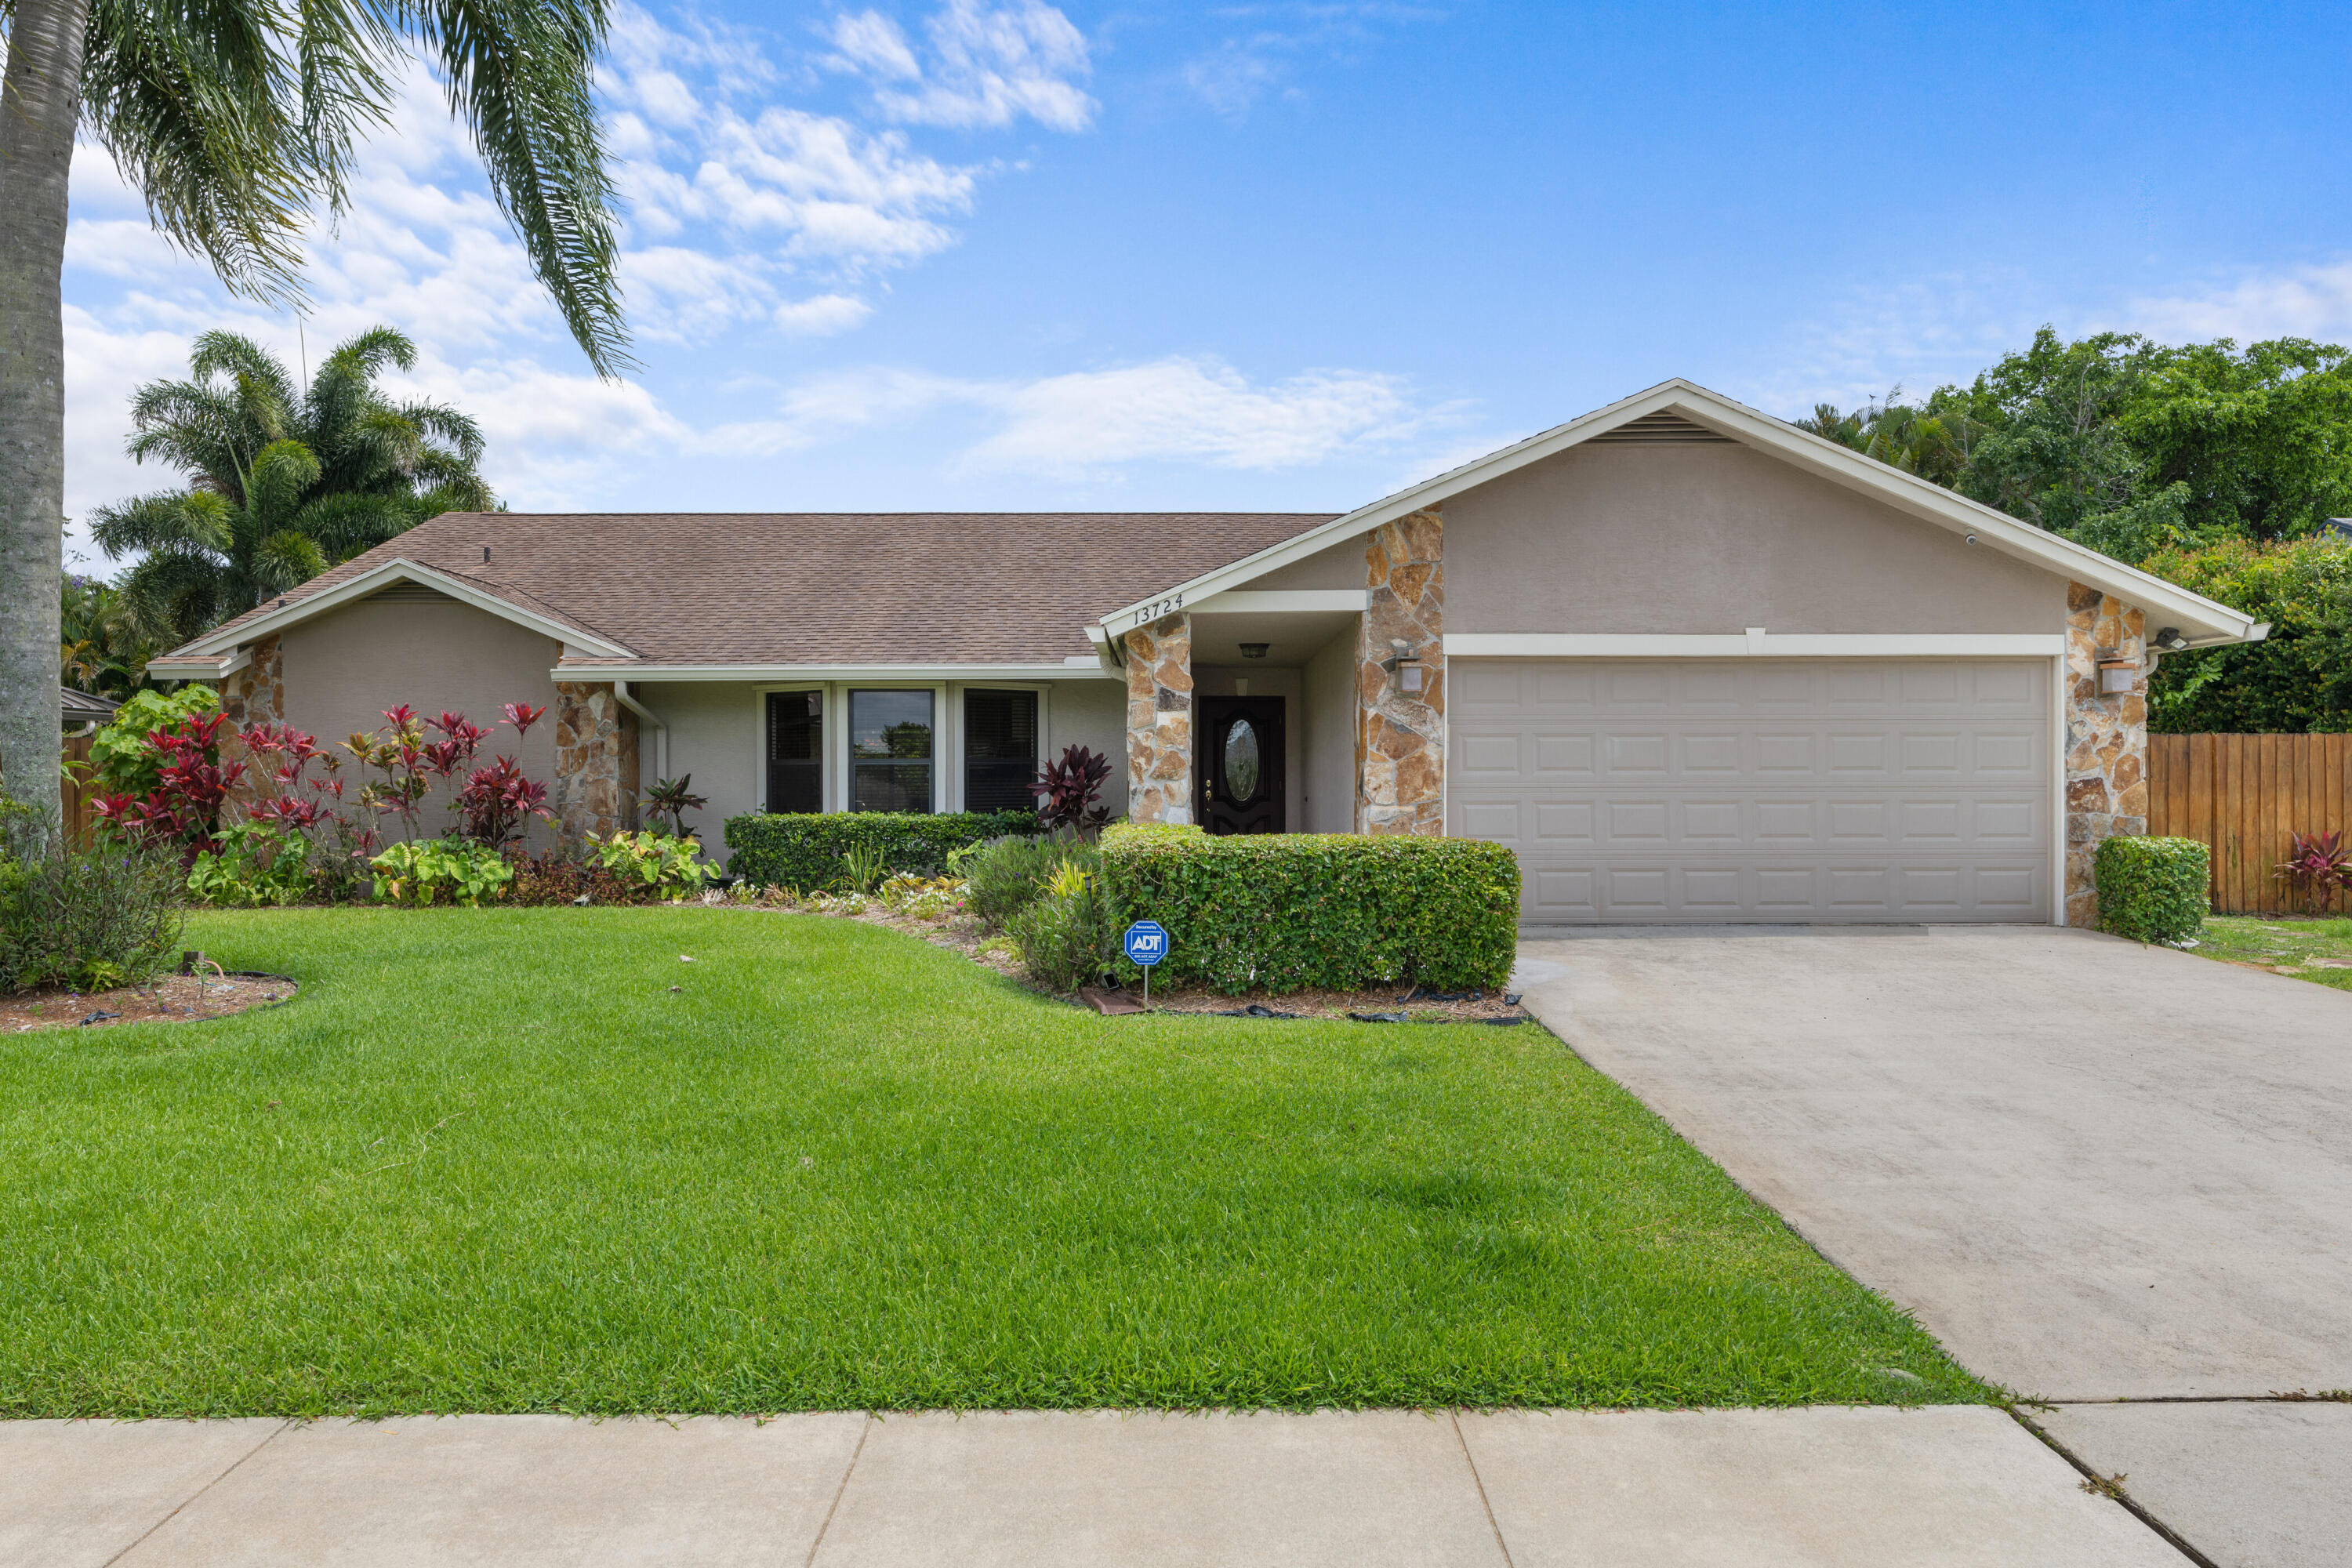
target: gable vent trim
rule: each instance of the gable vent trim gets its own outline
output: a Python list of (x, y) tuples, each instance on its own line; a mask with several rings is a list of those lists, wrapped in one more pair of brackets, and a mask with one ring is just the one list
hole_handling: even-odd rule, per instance
[(1590, 444), (1663, 445), (1667, 444), (1737, 444), (1731, 439), (1675, 413), (1663, 411), (1643, 416), (1588, 438)]
[(452, 596), (425, 584), (410, 581), (399, 581), (366, 596), (368, 601), (413, 602), (434, 602), (453, 603), (457, 602)]

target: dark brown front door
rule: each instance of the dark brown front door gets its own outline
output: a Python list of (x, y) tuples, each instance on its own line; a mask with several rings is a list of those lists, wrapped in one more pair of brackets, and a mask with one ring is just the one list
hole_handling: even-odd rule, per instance
[(1280, 833), (1285, 829), (1284, 699), (1279, 697), (1208, 697), (1200, 699), (1201, 748), (1198, 758), (1201, 825), (1211, 834)]

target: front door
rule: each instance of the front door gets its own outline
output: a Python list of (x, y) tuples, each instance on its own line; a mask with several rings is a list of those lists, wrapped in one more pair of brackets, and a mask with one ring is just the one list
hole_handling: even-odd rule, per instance
[(1198, 701), (1201, 724), (1198, 765), (1201, 825), (1213, 835), (1277, 833), (1285, 831), (1284, 698), (1207, 696)]

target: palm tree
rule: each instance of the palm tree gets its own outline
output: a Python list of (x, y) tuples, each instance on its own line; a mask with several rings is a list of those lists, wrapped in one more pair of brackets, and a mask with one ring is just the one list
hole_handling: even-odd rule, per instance
[(190, 380), (151, 383), (133, 395), (132, 457), (166, 460), (192, 475), (191, 488), (100, 508), (90, 516), (93, 539), (114, 556), (145, 552), (118, 582), (141, 622), (180, 642), (445, 510), (489, 510), (498, 503), (476, 470), (484, 445), (472, 418), (442, 404), (390, 402), (373, 384), (383, 366), (412, 367), (415, 346), (393, 328), (378, 327), (352, 338), (329, 353), (307, 391), (299, 391), (281, 362), (246, 338), (224, 331), (207, 331), (194, 341)]
[(60, 612), (59, 679), (77, 690), (120, 699), (127, 698), (145, 683), (145, 665), (160, 649), (158, 637), (139, 620), (123, 595), (100, 578), (69, 574), (63, 581)]
[(495, 195), (588, 359), (604, 374), (627, 364), (615, 275), (613, 193), (593, 99), (593, 71), (606, 35), (608, 0), (211, 0), (192, 6), (143, 0), (0, 0), (7, 63), (0, 89), (0, 751), (10, 792), (45, 813), (57, 811), (58, 712), (54, 665), (62, 568), (64, 380), (61, 284), (70, 162), (78, 133), (88, 132), (142, 195), (159, 230), (208, 262), (233, 291), (277, 303), (298, 297), (303, 223), (344, 207), (355, 140), (371, 126), (384, 124), (410, 48), (429, 58), (472, 134)]

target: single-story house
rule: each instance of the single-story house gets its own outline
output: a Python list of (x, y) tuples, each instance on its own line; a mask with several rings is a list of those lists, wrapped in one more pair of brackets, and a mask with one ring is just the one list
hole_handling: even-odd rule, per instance
[(509, 700), (550, 707), (520, 753), (572, 832), (627, 825), (652, 779), (690, 773), (712, 823), (749, 811), (951, 811), (1024, 805), (1034, 769), (1073, 742), (1126, 760), (1107, 804), (1134, 818), (1244, 832), (1451, 833), (1508, 843), (1522, 861), (1528, 921), (2084, 921), (2092, 916), (2090, 852), (2101, 837), (2145, 830), (2147, 674), (2157, 651), (2260, 638), (2249, 616), (1677, 379), (1345, 514), (444, 514), (154, 662), (154, 672), (219, 683), (233, 715), (286, 720), (327, 740), (372, 727), (396, 703), (488, 719)]

